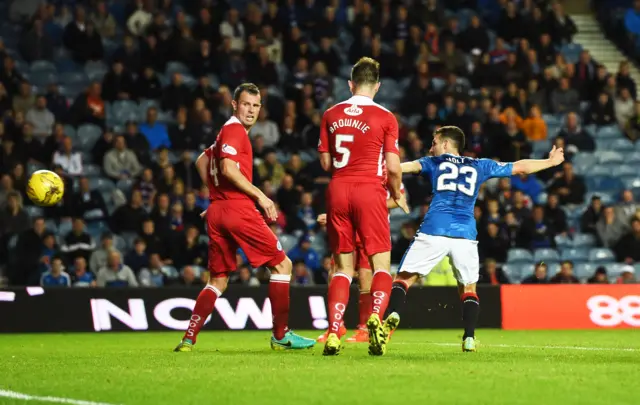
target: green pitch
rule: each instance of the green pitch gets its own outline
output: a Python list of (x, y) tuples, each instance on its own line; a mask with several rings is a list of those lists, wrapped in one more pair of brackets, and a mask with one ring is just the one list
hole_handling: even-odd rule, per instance
[[(323, 405), (496, 404), (580, 404), (640, 404), (640, 338), (639, 331), (508, 332), (495, 330), (483, 330), (478, 333), (480, 348), (478, 353), (461, 353), (459, 331), (399, 331), (393, 337), (386, 357), (374, 358), (368, 356), (366, 344), (348, 344), (339, 357), (328, 358), (321, 355), (321, 345), (303, 352), (272, 352), (269, 347), (269, 332), (204, 332), (193, 353), (172, 353), (181, 336), (180, 332), (166, 333), (20, 335), (0, 335), (0, 404), (46, 403), (36, 397), (46, 396), (124, 405), (206, 405), (210, 404), (233, 405), (294, 405), (319, 404)], [(31, 395), (25, 399), (15, 399), (16, 393)], [(315, 337), (319, 332), (304, 332), (305, 336)]]

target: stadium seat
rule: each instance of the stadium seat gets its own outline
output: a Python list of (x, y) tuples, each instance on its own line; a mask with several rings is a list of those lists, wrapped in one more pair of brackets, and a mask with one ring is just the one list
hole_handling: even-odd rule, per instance
[(116, 185), (117, 189), (121, 190), (125, 195), (129, 196), (130, 193), (132, 189), (135, 184), (135, 180), (131, 179), (122, 179), (118, 181)]
[(67, 58), (60, 58), (55, 61), (56, 69), (58, 73), (78, 73), (82, 71), (81, 67), (77, 63), (71, 59)]
[(533, 274), (535, 267), (533, 264), (527, 263), (508, 263), (502, 266), (503, 271), (509, 280), (513, 283), (519, 283), (525, 278)]
[(169, 75), (169, 76), (175, 73), (185, 74), (189, 74), (190, 72), (189, 68), (183, 63), (178, 61), (171, 61), (166, 64), (165, 74)]
[(594, 248), (589, 251), (588, 259), (589, 257), (590, 262), (595, 263), (601, 263), (615, 261), (615, 256), (611, 250), (607, 248)]
[(94, 177), (101, 176), (102, 172), (100, 166), (92, 164), (85, 164), (83, 168), (83, 175), (84, 175), (88, 177)]
[(99, 138), (101, 137), (101, 133), (91, 132), (87, 132), (83, 133), (79, 133), (79, 137), (75, 142), (75, 146), (80, 150), (86, 152), (90, 152)]
[(590, 263), (578, 263), (574, 265), (574, 274), (577, 278), (581, 280), (581, 281), (589, 278), (593, 275), (595, 271), (598, 266), (594, 264)]
[[(30, 83), (35, 86), (44, 88), (54, 83), (58, 83), (58, 77), (55, 72), (45, 71), (40, 71), (38, 72), (34, 72), (30, 74)], [(40, 91), (36, 92), (40, 94)]]
[(113, 245), (119, 252), (123, 253), (127, 251), (128, 247), (126, 242), (124, 238), (118, 235), (113, 235)]
[(514, 263), (533, 263), (533, 255), (528, 250), (524, 249), (517, 248), (509, 249), (507, 257), (507, 263), (511, 264)]
[(572, 241), (568, 236), (564, 235), (556, 235), (554, 238), (556, 246), (560, 249), (562, 249), (569, 248), (573, 246), (573, 242)]
[(585, 233), (575, 233), (573, 236), (572, 245), (577, 248), (592, 247), (596, 246), (597, 240), (595, 236), (591, 234)]
[(603, 164), (618, 163), (623, 163), (624, 161), (624, 157), (620, 152), (614, 151), (599, 151), (597, 154), (599, 162), (599, 163)]
[(433, 86), (434, 91), (439, 92), (443, 89), (446, 84), (445, 80), (441, 78), (437, 77), (433, 77), (431, 80), (431, 82)]
[(95, 177), (93, 177), (89, 179), (90, 190), (94, 190), (107, 191), (111, 191), (115, 189), (115, 185), (114, 185), (113, 181), (109, 180), (110, 179)]
[(562, 261), (568, 260), (574, 263), (585, 262), (589, 259), (589, 250), (586, 248), (571, 248), (567, 249), (563, 249), (560, 256)]
[(324, 237), (325, 236), (321, 234), (319, 235), (315, 235), (311, 237), (311, 248), (313, 248), (320, 256), (324, 256), (326, 254), (327, 248), (327, 243)]
[(611, 204), (617, 199), (613, 197), (612, 193), (608, 192), (598, 191), (600, 192), (590, 192), (585, 195), (585, 201), (591, 201), (592, 197), (594, 196), (598, 196), (602, 201), (602, 203), (606, 205)]
[(532, 152), (537, 156), (540, 158), (544, 158), (547, 153), (551, 150), (551, 141), (548, 139), (545, 140), (537, 141), (531, 143), (532, 145)]
[(621, 138), (623, 135), (620, 129), (615, 125), (607, 126), (599, 127), (596, 132), (595, 135), (597, 139), (608, 139)]
[(58, 225), (58, 227), (57, 234), (63, 236), (67, 235), (72, 229), (72, 221), (68, 220), (64, 220), (66, 221), (61, 221)]
[(637, 167), (633, 167), (633, 166), (626, 164), (622, 164), (624, 165), (617, 165), (613, 167), (612, 168), (612, 173), (611, 171), (612, 176), (617, 177), (627, 176), (632, 175), (637, 175), (638, 171)]
[(87, 223), (85, 228), (86, 232), (90, 234), (94, 240), (100, 240), (102, 234), (109, 231), (108, 224), (104, 221), (92, 221)]
[(634, 144), (629, 139), (625, 138), (622, 138), (613, 140), (609, 146), (610, 149), (613, 150), (621, 152), (625, 152), (633, 149), (634, 148)]
[(615, 278), (620, 277), (620, 275), (624, 272), (622, 271), (628, 270), (631, 266), (631, 269), (633, 269), (635, 275), (635, 268), (632, 266), (628, 264), (624, 263), (611, 263), (604, 266), (607, 268), (607, 273), (610, 278)]
[(48, 232), (57, 233), (58, 229), (58, 226), (54, 219), (48, 219), (46, 220), (45, 221), (45, 228)]
[(295, 237), (289, 234), (282, 234), (279, 236), (279, 240), (281, 244), (284, 251), (287, 252), (297, 245), (298, 241)]
[(98, 137), (102, 135), (102, 131), (101, 128), (95, 125), (89, 124), (84, 124), (79, 127), (78, 128), (77, 133), (77, 137), (79, 138), (83, 138), (88, 136), (93, 137), (98, 136)]
[(624, 176), (619, 180), (621, 180), (623, 184), (625, 189), (640, 189), (640, 178), (635, 175), (631, 175), (629, 176)]
[(622, 183), (620, 179), (607, 175), (592, 175), (586, 178), (587, 186), (590, 191), (614, 191), (622, 189)]
[(540, 261), (549, 262), (554, 262), (559, 261), (560, 257), (558, 253), (555, 249), (544, 248), (534, 250), (533, 258), (535, 262), (542, 262)]
[(640, 152), (629, 149), (626, 153), (623, 153), (624, 159), (626, 163), (631, 165), (636, 164), (636, 165), (640, 164)]
[(27, 214), (32, 218), (40, 217), (44, 215), (44, 211), (43, 208), (36, 206), (29, 205), (25, 207)]

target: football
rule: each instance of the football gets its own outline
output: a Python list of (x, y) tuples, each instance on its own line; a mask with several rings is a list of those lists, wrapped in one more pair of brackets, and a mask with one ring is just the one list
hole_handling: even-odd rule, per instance
[(52, 206), (58, 203), (61, 199), (64, 193), (64, 182), (56, 173), (46, 170), (38, 170), (31, 175), (27, 185), (27, 195), (31, 201), (40, 206)]

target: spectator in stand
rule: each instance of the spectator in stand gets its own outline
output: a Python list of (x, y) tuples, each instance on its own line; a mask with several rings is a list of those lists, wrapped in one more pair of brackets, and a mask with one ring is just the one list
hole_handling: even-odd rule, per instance
[(633, 7), (628, 9), (625, 14), (624, 23), (626, 31), (631, 35), (631, 42), (635, 42), (635, 41), (640, 35), (640, 0), (634, 0)]
[(96, 282), (94, 273), (87, 269), (87, 264), (86, 260), (82, 257), (77, 257), (74, 262), (71, 273), (70, 272), (71, 282), (73, 287), (96, 287), (97, 283)]
[(597, 102), (591, 104), (586, 117), (586, 124), (594, 124), (597, 126), (606, 126), (615, 124), (616, 115), (615, 115), (613, 102), (609, 98), (608, 94), (606, 92), (602, 92), (599, 96)]
[(618, 262), (624, 262), (628, 264), (632, 264), (640, 260), (640, 219), (634, 217), (631, 221), (631, 230), (622, 237), (615, 245), (613, 249), (615, 251)]
[(574, 268), (573, 262), (566, 260), (561, 263), (560, 271), (548, 281), (551, 283), (554, 284), (578, 284), (581, 282), (575, 276), (573, 272)]
[(245, 264), (242, 264), (237, 271), (237, 276), (236, 283), (248, 287), (256, 287), (260, 286), (260, 282), (252, 273), (251, 269)]
[(562, 204), (582, 204), (584, 201), (584, 197), (586, 190), (585, 184), (581, 177), (575, 175), (573, 171), (573, 165), (569, 162), (565, 162), (563, 165), (563, 169), (562, 173), (559, 173), (548, 188), (548, 193), (554, 193), (558, 195)]
[(135, 99), (136, 95), (135, 81), (131, 72), (125, 69), (124, 64), (119, 60), (115, 60), (112, 65), (111, 70), (105, 74), (102, 84), (102, 98), (108, 102), (112, 102), (120, 100), (128, 100)]
[(47, 101), (45, 96), (39, 95), (36, 100), (35, 106), (26, 113), (26, 119), (33, 127), (34, 135), (41, 137), (51, 135), (55, 121), (55, 117), (53, 113), (47, 109)]
[(63, 140), (61, 149), (57, 151), (53, 154), (53, 164), (61, 167), (66, 175), (71, 176), (78, 176), (82, 174), (84, 169), (83, 167), (82, 154), (79, 152), (73, 150), (72, 140), (68, 135)]
[(130, 232), (137, 232), (142, 228), (142, 224), (147, 215), (147, 213), (143, 207), (142, 193), (138, 190), (134, 190), (128, 203), (116, 209), (111, 218), (111, 228), (115, 233)]
[(150, 107), (147, 111), (146, 121), (139, 126), (140, 133), (144, 135), (149, 143), (151, 149), (157, 149), (160, 147), (171, 147), (171, 143), (169, 137), (167, 128), (165, 124), (157, 122), (158, 116), (158, 110), (154, 107)]
[(546, 284), (550, 281), (547, 280), (547, 274), (548, 268), (547, 264), (543, 263), (544, 262), (540, 262), (535, 265), (534, 273), (524, 278), (521, 282), (521, 284)]
[(539, 106), (535, 105), (530, 108), (529, 117), (525, 119), (522, 125), (522, 129), (525, 135), (529, 141), (538, 141), (547, 139), (547, 126), (545, 122), (542, 117), (542, 112)]
[(590, 152), (595, 150), (595, 142), (589, 133), (587, 132), (580, 126), (577, 114), (572, 112), (572, 113), (567, 114), (566, 121), (566, 126), (558, 132), (558, 137), (563, 138), (567, 147), (567, 151), (571, 153), (575, 153), (578, 151)]
[(203, 283), (196, 273), (194, 266), (186, 266), (182, 269), (178, 283), (179, 285), (188, 286), (198, 287), (202, 287)]
[(101, 244), (99, 248), (94, 251), (91, 255), (90, 260), (90, 268), (92, 272), (98, 272), (102, 267), (106, 267), (107, 265), (109, 254), (113, 251), (120, 253), (122, 256), (122, 254), (113, 244), (113, 235), (109, 232), (104, 232), (101, 237)]
[(588, 279), (587, 282), (589, 284), (609, 284), (608, 276), (606, 268), (603, 266), (599, 266), (595, 271), (593, 276)]
[(169, 272), (165, 267), (158, 253), (154, 253), (149, 256), (148, 265), (141, 269), (138, 277), (139, 279), (140, 286), (145, 287), (162, 287), (169, 283)]
[(552, 230), (553, 234), (558, 235), (562, 235), (566, 236), (568, 231), (567, 217), (565, 212), (559, 205), (559, 197), (555, 194), (549, 194), (548, 197), (546, 206), (544, 208), (546, 218)]
[(630, 62), (626, 60), (620, 62), (618, 71), (616, 75), (616, 87), (619, 89), (625, 88), (629, 89), (632, 99), (637, 100), (637, 87), (635, 82), (630, 75)]
[(565, 114), (571, 112), (575, 112), (579, 111), (579, 106), (580, 100), (579, 93), (574, 89), (570, 87), (570, 83), (568, 77), (562, 77), (559, 82), (560, 82), (559, 88), (552, 91), (550, 97), (551, 111), (556, 114)]
[(252, 128), (250, 135), (253, 139), (256, 136), (261, 135), (263, 138), (265, 147), (274, 147), (278, 144), (280, 137), (279, 129), (276, 123), (268, 118), (269, 117), (267, 109), (263, 107), (260, 111), (257, 122)]
[(498, 267), (497, 263), (495, 259), (489, 258), (484, 261), (484, 266), (480, 270), (480, 274), (479, 283), (484, 284), (496, 285), (505, 284), (510, 284), (510, 280), (505, 274), (502, 268)]
[(553, 42), (556, 44), (563, 44), (571, 42), (573, 36), (578, 32), (575, 24), (569, 16), (565, 14), (563, 6), (560, 2), (552, 2), (552, 11), (549, 15), (549, 25), (551, 29), (551, 34), (553, 38)]
[(138, 287), (138, 282), (131, 268), (121, 261), (121, 256), (119, 252), (111, 251), (107, 260), (107, 266), (103, 267), (98, 271), (97, 278), (97, 287)]
[(601, 218), (603, 213), (603, 206), (602, 201), (600, 197), (596, 195), (592, 196), (592, 197), (589, 205), (581, 217), (580, 228), (582, 233), (587, 233), (597, 235), (597, 225)]
[(73, 263), (76, 257), (83, 257), (88, 262), (91, 255), (95, 249), (95, 245), (90, 235), (85, 230), (85, 224), (82, 218), (77, 217), (72, 220), (72, 230), (64, 237), (64, 244), (61, 248), (61, 251), (67, 255), (66, 259), (67, 263)]
[(70, 121), (76, 125), (89, 124), (93, 124), (102, 127), (104, 127), (106, 115), (105, 114), (105, 105), (104, 101), (101, 97), (102, 92), (102, 88), (101, 84), (97, 82), (93, 82), (89, 87), (85, 93), (81, 93), (75, 100), (70, 110), (69, 115)]
[(40, 19), (36, 19), (33, 23), (31, 30), (26, 33), (21, 39), (19, 47), (22, 56), (29, 63), (40, 60), (53, 60), (53, 55), (54, 45), (50, 37), (45, 32), (43, 28), (43, 21)]
[(113, 148), (104, 155), (103, 168), (107, 176), (108, 176), (115, 181), (133, 179), (141, 173), (142, 168), (135, 153), (130, 149), (127, 148), (125, 137), (119, 134), (115, 139)]
[(35, 106), (36, 102), (36, 98), (32, 91), (32, 87), (27, 81), (23, 81), (20, 85), (19, 89), (19, 94), (15, 94), (13, 97), (12, 105), (14, 112), (20, 112), (23, 114), (25, 114)]
[(635, 275), (635, 270), (633, 266), (625, 266), (623, 269), (621, 274), (616, 281), (617, 284), (634, 284), (638, 282)]
[(51, 265), (49, 270), (42, 274), (40, 281), (40, 285), (44, 287), (71, 287), (71, 278), (69, 274), (64, 271), (63, 260), (59, 257), (54, 257), (51, 261)]
[(619, 92), (619, 97), (616, 98), (614, 104), (616, 120), (621, 127), (624, 127), (628, 121), (632, 118), (635, 113), (635, 102), (632, 98), (629, 89), (625, 88), (621, 88)]
[(521, 243), (520, 241), (521, 246), (530, 249), (547, 248), (551, 248), (555, 246), (553, 230), (550, 225), (548, 220), (545, 216), (545, 212), (543, 206), (537, 205), (533, 208), (531, 218), (527, 218), (522, 225), (520, 237)]
[(636, 102), (634, 106), (634, 114), (627, 123), (624, 128), (627, 136), (633, 142), (637, 141), (640, 136), (640, 103)]
[(314, 278), (312, 274), (306, 264), (304, 260), (297, 260), (293, 262), (292, 279), (292, 284), (298, 286), (314, 286)]
[(621, 194), (621, 202), (615, 206), (616, 216), (623, 223), (627, 224), (630, 219), (635, 215), (640, 206), (635, 200), (632, 190), (623, 190)]
[[(75, 214), (84, 218), (85, 220), (90, 221), (105, 220), (108, 216), (108, 210), (103, 197), (99, 190), (91, 190), (89, 179), (83, 176), (79, 180), (79, 184), (78, 191), (74, 193), (71, 202)], [(98, 270), (92, 267), (93, 272), (94, 271)]]
[(501, 231), (501, 223), (489, 222), (485, 226), (479, 237), (479, 243), (481, 254), (481, 260), (486, 259), (491, 259), (495, 261), (504, 262), (506, 259), (506, 253), (505, 246), (508, 246), (508, 240), (506, 234)]

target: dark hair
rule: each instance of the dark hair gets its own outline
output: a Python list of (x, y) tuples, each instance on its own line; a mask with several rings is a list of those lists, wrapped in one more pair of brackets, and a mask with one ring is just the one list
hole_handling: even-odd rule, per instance
[(546, 263), (542, 262), (538, 262), (537, 264), (536, 262), (535, 268), (537, 269), (539, 267), (544, 267), (546, 271), (547, 268), (548, 270), (548, 265)]
[(573, 261), (569, 260), (565, 260), (561, 262), (561, 265), (569, 264), (573, 270), (574, 266), (574, 265)]
[(369, 57), (361, 57), (354, 65), (351, 72), (351, 80), (356, 86), (367, 85), (376, 85), (379, 81), (380, 63)]
[(233, 99), (234, 101), (238, 102), (243, 92), (247, 92), (251, 95), (260, 95), (260, 92), (259, 87), (252, 83), (242, 83), (234, 90)]
[(455, 145), (458, 151), (462, 151), (465, 146), (465, 136), (463, 131), (459, 127), (453, 126), (443, 126), (435, 131), (435, 135), (440, 135), (441, 138), (445, 138), (452, 141)]

